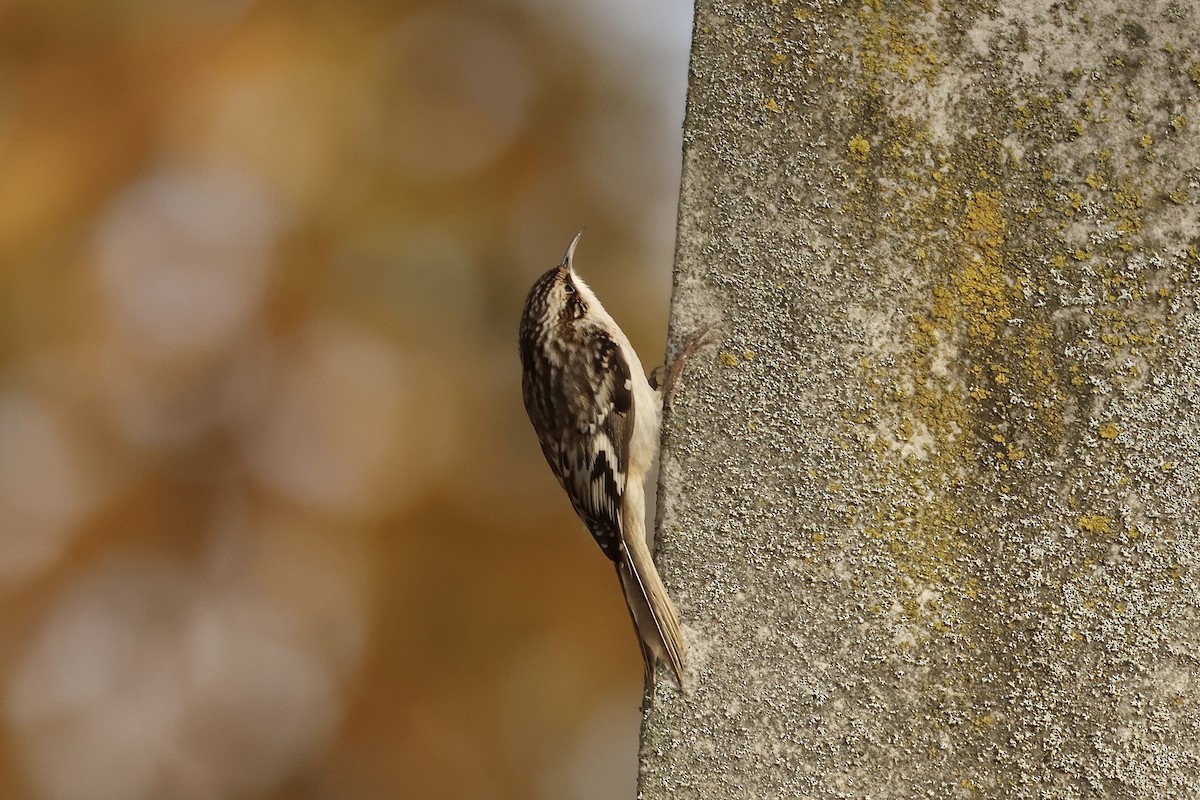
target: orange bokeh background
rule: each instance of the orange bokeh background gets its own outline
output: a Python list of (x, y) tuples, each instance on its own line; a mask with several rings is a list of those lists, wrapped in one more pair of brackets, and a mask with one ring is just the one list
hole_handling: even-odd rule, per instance
[(615, 578), (548, 472), (521, 408), (515, 334), (525, 290), (585, 225), (576, 263), (651, 365), (662, 359), (669, 296), (691, 4), (603, 0), (465, 0), (456, 3), (206, 0), (6, 0), (0, 7), (0, 797), (63, 800), (271, 798), (614, 798), (633, 796), (642, 665)]

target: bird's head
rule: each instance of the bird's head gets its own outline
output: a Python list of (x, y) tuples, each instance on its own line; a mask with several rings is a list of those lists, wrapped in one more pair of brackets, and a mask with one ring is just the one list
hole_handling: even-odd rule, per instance
[(572, 239), (560, 263), (543, 274), (532, 287), (526, 301), (523, 320), (529, 321), (536, 320), (540, 326), (570, 324), (584, 318), (592, 304), (596, 302), (594, 295), (575, 271), (573, 265), (573, 255), (582, 233), (581, 229)]

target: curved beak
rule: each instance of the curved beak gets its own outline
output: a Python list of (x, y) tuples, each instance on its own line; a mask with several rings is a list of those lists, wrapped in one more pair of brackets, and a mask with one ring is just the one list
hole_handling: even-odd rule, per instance
[(578, 242), (583, 232), (582, 227), (575, 235), (571, 241), (567, 249), (559, 266), (573, 271), (572, 259)]

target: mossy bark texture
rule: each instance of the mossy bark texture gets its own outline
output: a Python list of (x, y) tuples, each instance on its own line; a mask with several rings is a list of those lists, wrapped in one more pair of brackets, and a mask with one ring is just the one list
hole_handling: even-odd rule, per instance
[(1200, 798), (1200, 45), (1200, 16), (1191, 2), (814, 2), (697, 0), (671, 343), (711, 324), (713, 345), (691, 358), (666, 425), (660, 497), (660, 563), (678, 604), (690, 650), (690, 693), (681, 696), (662, 676), (644, 723), (640, 788), (644, 798)]

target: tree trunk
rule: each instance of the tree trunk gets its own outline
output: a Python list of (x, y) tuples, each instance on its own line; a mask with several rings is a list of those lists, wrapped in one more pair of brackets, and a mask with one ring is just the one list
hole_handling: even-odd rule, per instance
[(696, 1), (671, 344), (714, 322), (716, 345), (691, 359), (666, 424), (660, 494), (660, 563), (679, 608), (689, 646), (691, 692), (681, 696), (662, 676), (644, 722), (640, 787), (647, 798), (1200, 798), (1200, 509), (1200, 333), (1197, 199), (1200, 195), (1200, 21), (1189, 2), (810, 3)]

